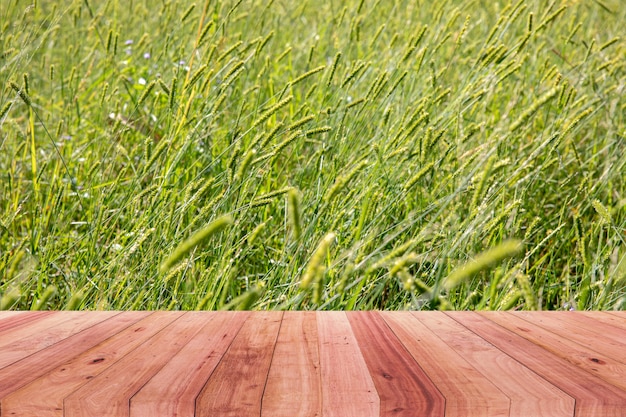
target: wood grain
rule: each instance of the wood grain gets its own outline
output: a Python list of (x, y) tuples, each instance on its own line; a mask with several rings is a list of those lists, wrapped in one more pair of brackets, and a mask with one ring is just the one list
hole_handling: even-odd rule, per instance
[(321, 379), (317, 327), (315, 312), (285, 312), (275, 348), (264, 392), (261, 413), (261, 417), (306, 417), (321, 416), (322, 404)]
[(488, 315), (490, 319), (503, 327), (516, 333), (547, 351), (564, 359), (574, 365), (622, 389), (626, 389), (626, 366), (622, 363), (600, 354), (587, 347), (563, 337), (556, 336), (552, 332), (523, 319), (521, 315), (512, 315), (508, 314)]
[(605, 311), (604, 313), (611, 315), (612, 315), (623, 321), (626, 321), (626, 315), (624, 311)]
[(248, 417), (260, 415), (262, 397), (276, 341), (280, 328), (283, 312), (257, 312), (248, 318), (200, 394), (196, 401), (196, 416)]
[(576, 312), (576, 315), (584, 317), (590, 319), (595, 323), (600, 323), (607, 324), (611, 326), (611, 328), (607, 328), (607, 332), (603, 333), (602, 338), (606, 335), (612, 335), (616, 328), (626, 332), (626, 314), (618, 315), (610, 314), (606, 312)]
[(74, 417), (79, 416), (141, 417), (154, 416), (231, 416), (243, 417), (330, 416), (471, 416), (612, 417), (626, 414), (626, 312), (183, 312), (0, 312), (0, 416)]
[[(414, 354), (413, 345), (407, 345), (410, 340), (392, 332), (378, 312), (365, 312), (361, 313), (349, 312), (347, 315), (377, 391), (380, 398), (380, 416), (442, 416), (446, 407), (446, 402), (443, 395), (422, 369), (420, 363), (427, 363), (428, 359)], [(400, 313), (398, 319), (408, 315)], [(449, 414), (452, 416), (460, 414)]]
[(0, 340), (0, 368), (5, 367), (36, 352), (44, 349), (57, 343), (73, 334), (78, 333), (92, 326), (103, 319), (107, 316), (111, 317), (120, 313), (117, 312), (108, 312), (101, 314), (95, 315), (88, 312), (67, 312), (70, 314), (56, 314), (48, 315), (29, 326), (20, 326), (5, 332)]
[(65, 409), (63, 414), (67, 417), (80, 417), (114, 415), (119, 416), (129, 416), (129, 410), (130, 398), (189, 341), (203, 320), (202, 316), (190, 316), (183, 320), (179, 320), (184, 314), (180, 312), (156, 312), (157, 317), (161, 320), (162, 329), (152, 337), (98, 375), (91, 379), (90, 383), (81, 387), (66, 398), (64, 402)]
[(207, 313), (191, 313), (205, 316), (206, 323), (192, 339), (131, 399), (130, 408), (130, 416), (175, 416), (182, 417), (195, 415), (195, 399), (201, 391), (208, 379), (215, 369), (250, 313), (245, 312)]
[(0, 322), (0, 340), (5, 337), (2, 333), (13, 328), (25, 325), (33, 321), (38, 320), (44, 317), (44, 316), (53, 314), (53, 311), (38, 311), (34, 312), (16, 311), (1, 311)]
[(373, 381), (347, 318), (346, 313), (342, 312), (318, 312), (317, 316), (320, 351), (320, 361), (322, 381), (323, 413), (325, 417), (339, 417), (350, 416), (371, 417), (380, 415), (380, 400)]
[[(457, 353), (478, 372), (495, 385), (510, 399), (510, 416), (520, 417), (531, 416), (554, 417), (574, 416), (575, 399), (571, 397), (481, 337), (456, 321), (452, 318), (462, 313), (455, 312), (447, 314), (439, 312), (425, 313), (414, 313), (415, 317)], [(445, 363), (437, 360), (442, 366), (447, 367)], [(472, 381), (471, 386), (478, 383)]]
[(574, 316), (569, 312), (517, 312), (516, 316), (547, 330), (558, 339), (569, 340), (574, 342), (581, 346), (599, 354), (609, 357), (611, 360), (619, 362), (621, 365), (626, 364), (626, 354), (624, 350), (624, 341), (626, 341), (626, 331), (621, 331), (611, 325), (596, 321), (588, 317), (582, 315)]
[[(162, 315), (145, 312), (125, 312), (111, 319), (102, 322), (90, 329), (95, 331), (66, 340), (73, 342), (68, 346), (60, 347), (47, 352), (51, 363), (53, 359), (58, 363), (57, 367), (42, 375), (29, 384), (0, 400), (0, 408), (5, 415), (29, 415), (41, 417), (63, 416), (63, 400), (75, 390), (88, 383), (96, 376), (162, 329), (164, 323)], [(26, 376), (32, 371), (22, 371)]]
[(536, 373), (574, 398), (576, 402), (575, 417), (590, 416), (600, 416), (613, 417), (622, 416), (626, 399), (626, 392), (621, 390), (552, 353), (533, 343), (516, 333), (502, 327), (493, 321), (502, 313), (489, 314), (468, 312), (463, 314), (457, 311), (453, 318)]
[(445, 398), (445, 413), (446, 417), (469, 416), (509, 416), (510, 399), (505, 395), (434, 334), (429, 328), (425, 326), (410, 313), (384, 313), (384, 317), (393, 331), (417, 361), (419, 365)]

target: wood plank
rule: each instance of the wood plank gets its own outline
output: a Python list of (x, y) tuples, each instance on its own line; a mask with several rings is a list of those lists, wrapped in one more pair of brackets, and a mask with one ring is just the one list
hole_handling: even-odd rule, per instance
[[(57, 367), (1, 400), (0, 408), (5, 415), (28, 415), (42, 417), (63, 417), (63, 401), (66, 396), (87, 383), (163, 328), (168, 323), (163, 313), (137, 312), (125, 312), (89, 329), (85, 333), (92, 329), (98, 331), (83, 335), (82, 340), (76, 340), (64, 351), (58, 351), (49, 356), (58, 363)], [(48, 359), (37, 354), (40, 363), (47, 363)], [(75, 336), (65, 341), (79, 338)], [(65, 359), (58, 359), (61, 354)], [(175, 317), (168, 315), (172, 321)]]
[[(445, 314), (441, 312), (415, 312), (415, 317), (458, 354), (482, 375), (499, 388), (510, 400), (510, 417), (540, 416), (545, 417), (570, 417), (574, 415), (575, 403), (574, 399), (526, 367), (451, 318), (458, 313), (452, 312)], [(462, 385), (463, 390), (472, 389), (478, 383), (473, 381), (466, 385)], [(436, 357), (434, 361), (438, 363), (442, 361)], [(441, 366), (448, 367), (445, 361)], [(471, 376), (469, 372), (465, 375)], [(455, 368), (458, 366), (449, 366)]]
[(256, 312), (247, 319), (228, 350), (206, 384), (196, 401), (196, 416), (244, 417), (260, 415), (262, 397), (276, 341), (280, 327), (283, 312)]
[[(27, 338), (35, 336), (40, 336), (54, 326), (70, 319), (67, 315), (61, 314), (58, 312), (49, 312), (44, 317), (24, 319), (20, 320), (13, 326), (7, 325), (9, 328), (2, 332), (0, 339), (0, 354), (7, 348), (13, 344)], [(76, 316), (87, 315), (83, 312), (77, 312)], [(31, 324), (29, 325), (21, 325), (23, 320), (27, 320), (25, 324)]]
[[(626, 365), (592, 350), (587, 347), (559, 336), (555, 336), (552, 332), (523, 319), (520, 315), (516, 313), (494, 314), (487, 315), (488, 318), (503, 327), (515, 333), (548, 351), (566, 360), (572, 364), (591, 373), (621, 389), (626, 389)], [(574, 331), (574, 327), (569, 331)]]
[(320, 349), (320, 361), (322, 382), (323, 412), (323, 417), (343, 417), (347, 416), (376, 417), (380, 415), (380, 401), (375, 386), (350, 325), (345, 312), (334, 311), (317, 312), (318, 334)]
[(626, 320), (626, 311), (605, 311), (605, 313), (616, 316), (617, 317), (623, 320)]
[(66, 398), (64, 402), (64, 414), (67, 417), (112, 416), (121, 417), (129, 415), (131, 397), (177, 353), (192, 337), (198, 330), (205, 319), (201, 316), (186, 315), (182, 312), (164, 312), (161, 319), (168, 323), (156, 335), (145, 342), (111, 366)]
[(195, 400), (220, 361), (245, 321), (248, 317), (249, 312), (198, 312), (190, 314), (196, 314), (204, 316), (207, 322), (183, 348), (130, 400), (130, 417), (144, 416), (148, 417), (163, 416), (193, 417), (195, 412)]
[(25, 325), (33, 321), (43, 318), (44, 316), (53, 314), (53, 311), (36, 311), (32, 312), (22, 311), (4, 311), (2, 316), (0, 316), (0, 341), (4, 337), (3, 332), (17, 327)]
[(14, 391), (43, 376), (64, 362), (105, 340), (148, 314), (143, 312), (119, 313), (113, 316), (108, 312), (91, 312), (90, 314), (95, 318), (101, 317), (103, 319), (94, 325), (55, 344), (8, 366), (0, 370), (0, 400)]
[[(381, 313), (391, 329), (417, 362), (425, 374), (423, 378), (430, 378), (445, 400), (445, 417), (468, 416), (509, 416), (510, 400), (499, 389), (492, 384), (453, 350), (442, 341), (427, 327), (420, 323), (421, 318), (432, 314), (425, 312), (415, 316), (408, 312)], [(377, 336), (373, 332), (369, 338)]]
[[(391, 330), (378, 312), (348, 312), (347, 315), (364, 359), (367, 365), (380, 398), (380, 417), (397, 416), (443, 416), (445, 411), (446, 416), (467, 415), (467, 410), (461, 413), (449, 412), (446, 402), (442, 394), (420, 366), (429, 360), (416, 355), (407, 337), (403, 338)], [(412, 319), (409, 313), (398, 313), (398, 321), (402, 317)], [(402, 336), (407, 336), (405, 329), (398, 328)], [(505, 398), (506, 411), (508, 414), (508, 399)]]
[(626, 331), (626, 314), (622, 315), (624, 316), (611, 314), (609, 312), (601, 311), (581, 311), (576, 313), (585, 316), (597, 322), (611, 325), (622, 330), (622, 331)]
[(316, 312), (295, 312), (284, 312), (282, 322), (268, 376), (262, 403), (261, 416), (276, 417), (300, 417), (321, 416), (322, 408), (321, 376), (320, 368)]
[(589, 317), (579, 314), (573, 314), (570, 312), (533, 312), (529, 311), (525, 312), (520, 311), (515, 313), (518, 316), (529, 322), (548, 330), (554, 335), (566, 340), (571, 340), (582, 346), (607, 357), (622, 364), (626, 364), (626, 331), (622, 331), (614, 326), (602, 323)]
[(119, 314), (119, 312), (103, 312), (103, 314), (93, 314), (93, 312), (85, 311), (81, 312), (56, 312), (32, 323), (5, 332), (0, 343), (0, 369), (18, 361), (34, 353), (53, 345), (102, 321)]
[(583, 370), (515, 333), (508, 330), (495, 323), (491, 318), (497, 316), (501, 312), (494, 312), (490, 316), (472, 312), (456, 312), (452, 318), (500, 349), (574, 398), (576, 402), (575, 417), (592, 416), (614, 417), (623, 416), (623, 411), (626, 404), (626, 392)]
[[(1, 361), (5, 352), (21, 357), (0, 369), (0, 412), (4, 415), (68, 416), (89, 415), (133, 416), (172, 415), (190, 417), (195, 415), (244, 416), (348, 416), (453, 415), (570, 416), (622, 416), (626, 406), (626, 319), (626, 314), (615, 312), (447, 312), (154, 312), (12, 312), (0, 315)], [(38, 344), (34, 350), (28, 340)]]

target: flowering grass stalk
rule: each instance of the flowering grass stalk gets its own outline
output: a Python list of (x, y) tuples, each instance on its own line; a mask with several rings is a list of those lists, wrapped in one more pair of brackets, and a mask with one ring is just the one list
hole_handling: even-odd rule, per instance
[(0, 308), (5, 309), (356, 309), (625, 309), (626, 152), (626, 109), (623, 23), (626, 11), (617, 0), (560, 3), (534, 0), (426, 3), (349, 0), (338, 9), (326, 2), (310, 7), (287, 7), (285, 2), (194, 2), (181, 7), (174, 2), (110, 2), (105, 5), (41, 0), (34, 2), (4, 1), (1, 8), (0, 74)]

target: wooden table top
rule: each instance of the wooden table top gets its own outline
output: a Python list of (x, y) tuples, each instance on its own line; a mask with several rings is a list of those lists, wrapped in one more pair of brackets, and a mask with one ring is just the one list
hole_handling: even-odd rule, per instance
[(626, 312), (265, 312), (0, 312), (0, 416), (290, 416), (525, 416), (626, 416)]

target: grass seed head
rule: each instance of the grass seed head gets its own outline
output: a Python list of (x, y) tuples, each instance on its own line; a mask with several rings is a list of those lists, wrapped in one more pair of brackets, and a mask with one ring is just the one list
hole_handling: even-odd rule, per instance
[(12, 101), (8, 101), (0, 110), (0, 124), (3, 122), (5, 117), (9, 112), (11, 108), (13, 103)]
[(497, 246), (486, 251), (478, 255), (473, 259), (461, 266), (457, 268), (444, 279), (443, 286), (445, 289), (450, 290), (456, 287), (475, 274), (490, 267), (490, 266), (515, 255), (523, 249), (523, 245), (520, 240), (506, 240)]
[(192, 250), (199, 245), (203, 243), (211, 237), (233, 223), (233, 218), (229, 215), (225, 215), (215, 220), (203, 228), (194, 233), (192, 236), (180, 244), (162, 263), (160, 269), (161, 273), (167, 272)]
[(196, 5), (195, 3), (192, 3), (184, 12), (181, 17), (180, 21), (182, 22), (180, 23), (184, 23), (185, 21), (190, 15), (193, 11), (195, 9)]
[(8, 310), (13, 308), (17, 304), (21, 298), (21, 294), (19, 290), (15, 289), (14, 290), (10, 290), (5, 293), (0, 299), (0, 311)]
[(335, 56), (331, 65), (327, 82), (327, 86), (330, 86), (334, 77), (338, 65), (342, 54), (339, 50)]
[(296, 240), (300, 239), (302, 232), (301, 218), (300, 205), (300, 196), (298, 191), (294, 187), (288, 191), (288, 213), (294, 236)]
[(213, 26), (215, 21), (211, 20), (204, 26), (204, 27), (198, 38), (197, 44), (200, 46), (205, 42), (208, 35), (209, 31)]
[(300, 283), (300, 288), (307, 289), (315, 282), (321, 280), (325, 271), (324, 260), (331, 245), (334, 241), (336, 237), (335, 232), (330, 232), (321, 239), (317, 247), (313, 253), (308, 263)]
[(137, 102), (137, 107), (140, 107), (145, 101), (149, 96), (153, 90), (157, 82), (153, 80), (146, 86), (140, 97)]
[(323, 70), (327, 67), (324, 65), (318, 67), (306, 72), (290, 82), (290, 85), (293, 86), (301, 82), (307, 78)]
[(24, 89), (19, 87), (18, 85), (11, 81), (10, 83), (10, 87), (15, 91), (25, 104), (29, 107), (32, 105), (31, 99), (30, 98)]

